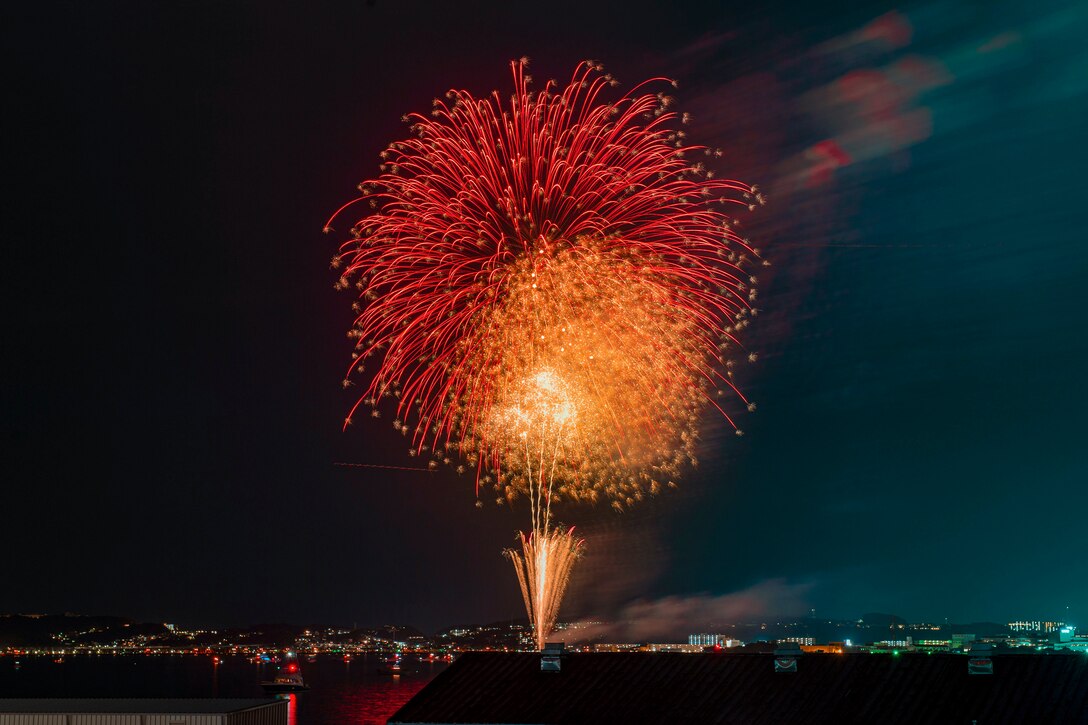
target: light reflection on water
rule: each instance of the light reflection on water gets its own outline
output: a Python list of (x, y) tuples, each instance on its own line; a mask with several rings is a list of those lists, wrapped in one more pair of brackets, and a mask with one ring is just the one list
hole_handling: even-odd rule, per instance
[[(322, 722), (382, 723), (408, 701), (426, 682), (425, 680), (395, 676), (384, 678), (384, 681), (369, 683), (367, 687), (352, 686), (339, 691), (334, 697), (330, 697), (323, 701), (324, 708), (321, 714)], [(311, 721), (306, 719), (305, 725), (309, 725)]]
[[(104, 656), (68, 656), (63, 664), (54, 663), (50, 657), (23, 657), (20, 669), (14, 669), (13, 658), (0, 658), (0, 693), (7, 697), (265, 697), (258, 682), (275, 677), (276, 666), (272, 664), (254, 664), (241, 657), (225, 657), (217, 666), (209, 656)], [(384, 724), (388, 718), (446, 666), (442, 663), (405, 659), (405, 674), (394, 676), (376, 674), (385, 659), (374, 655), (362, 655), (349, 663), (329, 654), (312, 663), (301, 663), (304, 677), (312, 689), (302, 693), (288, 695), (290, 725), (330, 725), (341, 723), (364, 725)]]
[(288, 708), (288, 725), (298, 725), (299, 721), (297, 712), (298, 702), (298, 696), (293, 693), (281, 696), (282, 699), (286, 699), (289, 701)]

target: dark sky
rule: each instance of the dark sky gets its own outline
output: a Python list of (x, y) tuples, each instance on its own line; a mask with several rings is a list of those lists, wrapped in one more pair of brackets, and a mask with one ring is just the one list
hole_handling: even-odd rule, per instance
[(678, 106), (694, 113), (693, 140), (725, 148), (719, 172), (761, 184), (771, 197), (748, 229), (773, 261), (750, 342), (762, 355), (739, 379), (759, 405), (738, 439), (708, 417), (700, 465), (678, 489), (628, 514), (568, 507), (560, 515), (587, 532), (589, 552), (573, 581), (568, 613), (612, 617), (632, 600), (726, 595), (774, 585), (791, 603), (838, 617), (887, 610), (918, 620), (1070, 617), (1088, 624), (1088, 460), (1086, 456), (1088, 257), (1084, 220), (1088, 58), (1081, 46), (1088, 14), (1073, 3), (924, 3), (900, 6), (798, 3), (616, 3), (320, 2), (48, 3), (2, 11), (7, 85), (4, 117), (2, 467), (0, 612), (78, 611), (198, 624), (411, 621), (425, 628), (519, 616), (520, 596), (500, 551), (526, 519), (526, 511), (476, 507), (471, 481), (452, 475), (337, 468), (336, 460), (410, 466), (403, 441), (383, 422), (339, 428), (353, 398), (339, 386), (349, 355), (350, 296), (334, 292), (328, 263), (339, 240), (319, 233), (326, 217), (376, 170), (378, 151), (405, 131), (398, 118), (455, 85), (482, 94), (509, 86), (507, 61), (528, 54), (537, 78), (566, 76), (581, 58), (598, 58), (625, 83), (658, 74), (679, 78)]

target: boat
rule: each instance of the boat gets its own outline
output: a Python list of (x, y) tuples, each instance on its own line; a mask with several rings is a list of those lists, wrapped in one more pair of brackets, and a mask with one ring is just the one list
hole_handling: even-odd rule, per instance
[(387, 662), (389, 663), (387, 665), (378, 667), (375, 672), (377, 675), (394, 676), (402, 675), (401, 658), (399, 654)]
[(305, 683), (294, 655), (289, 652), (287, 663), (272, 681), (263, 681), (259, 684), (267, 693), (285, 693), (305, 691), (311, 689)]

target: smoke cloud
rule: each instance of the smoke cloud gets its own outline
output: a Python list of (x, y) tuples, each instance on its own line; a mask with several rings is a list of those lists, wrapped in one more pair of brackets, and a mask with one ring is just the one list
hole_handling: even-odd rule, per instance
[(583, 621), (562, 632), (557, 633), (552, 637), (572, 643), (597, 641), (620, 642), (664, 642), (685, 639), (689, 633), (712, 630), (718, 624), (759, 621), (774, 617), (798, 616), (809, 609), (805, 599), (813, 584), (789, 583), (783, 579), (777, 578), (761, 582), (743, 590), (722, 595), (671, 596), (655, 600), (638, 600), (625, 606), (613, 623)]

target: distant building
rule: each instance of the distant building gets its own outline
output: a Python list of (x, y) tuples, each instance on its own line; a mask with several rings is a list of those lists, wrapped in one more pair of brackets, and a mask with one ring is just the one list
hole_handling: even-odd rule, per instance
[(82, 723), (102, 725), (288, 725), (288, 701), (280, 699), (70, 699), (59, 698), (39, 699), (0, 699), (0, 724), (5, 725), (57, 725)]
[(978, 650), (970, 655), (768, 654), (724, 653), (689, 655), (653, 653), (551, 653), (549, 662), (539, 653), (465, 653), (389, 719), (389, 725), (463, 723), (642, 723), (646, 724), (840, 722), (914, 723), (921, 722), (1081, 722), (1088, 709), (1088, 657), (1058, 654), (991, 655)]
[(812, 637), (786, 637), (777, 639), (777, 643), (791, 643), (806, 646), (811, 646), (815, 644), (815, 639)]
[(978, 638), (976, 634), (966, 633), (960, 634), (950, 634), (950, 647), (954, 650), (961, 650), (967, 647)]
[(688, 644), (706, 647), (720, 646), (721, 647), (734, 647), (740, 645), (740, 641), (723, 634), (690, 634), (688, 640)]
[(668, 652), (691, 653), (703, 653), (705, 649), (704, 645), (673, 643), (648, 643), (639, 646), (639, 651), (648, 652)]
[(846, 645), (842, 642), (831, 642), (826, 644), (815, 644), (811, 645), (801, 644), (800, 647), (803, 652), (808, 653), (844, 654)]
[(1044, 634), (1048, 634), (1059, 630), (1066, 625), (1064, 622), (1030, 620), (1019, 620), (1017, 621), (1008, 623), (1008, 628), (1013, 632), (1035, 632)]
[(616, 652), (637, 651), (641, 645), (629, 643), (596, 643), (589, 646), (591, 651), (596, 652)]
[(1054, 650), (1067, 650), (1084, 653), (1088, 653), (1088, 634), (1075, 634), (1076, 628), (1071, 626), (1060, 629), (1057, 641), (1054, 645)]

